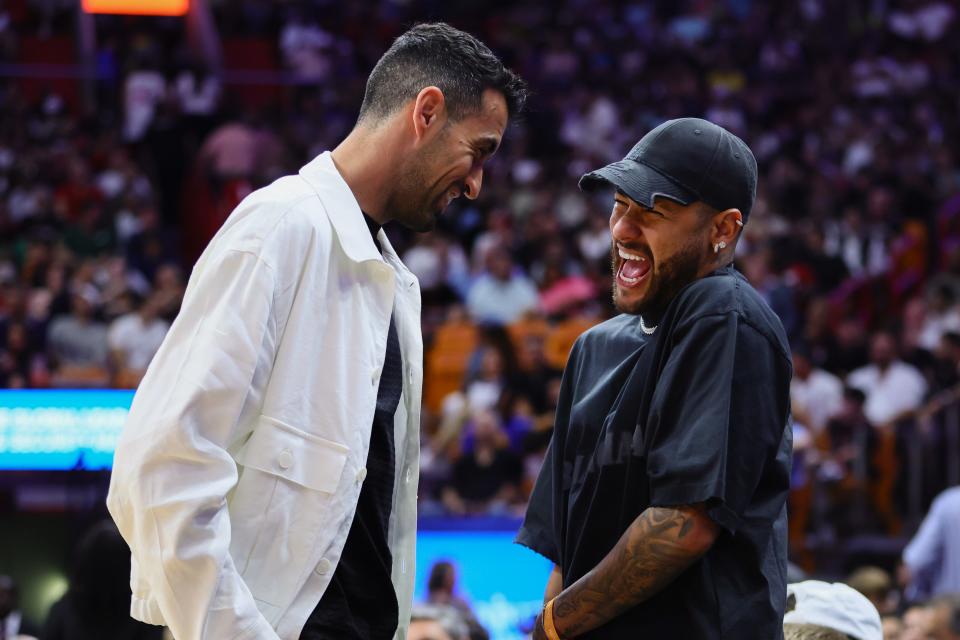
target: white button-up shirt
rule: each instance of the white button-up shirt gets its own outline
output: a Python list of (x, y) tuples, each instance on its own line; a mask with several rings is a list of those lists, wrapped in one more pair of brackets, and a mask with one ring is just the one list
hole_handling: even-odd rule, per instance
[(150, 623), (167, 625), (178, 640), (272, 638), (295, 640), (329, 583), (352, 522), (362, 482), (391, 313), (394, 317), (407, 374), (395, 420), (396, 488), (388, 538), (394, 560), (393, 579), (400, 607), (398, 638), (405, 638), (413, 591), (422, 363), (419, 285), (380, 231), (381, 256), (352, 193), (326, 152), (292, 175), (246, 197), (215, 236), (193, 270), (181, 311), (138, 390), (116, 452), (107, 506), (132, 550), (132, 617)]
[(867, 418), (876, 426), (888, 422), (904, 412), (919, 408), (927, 392), (927, 384), (921, 373), (913, 366), (900, 361), (893, 361), (884, 372), (874, 363), (852, 371), (847, 378), (847, 384), (864, 392), (866, 396), (864, 411)]

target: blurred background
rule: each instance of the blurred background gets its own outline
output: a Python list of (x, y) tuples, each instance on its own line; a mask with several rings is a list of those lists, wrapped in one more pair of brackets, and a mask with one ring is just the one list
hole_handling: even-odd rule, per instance
[[(760, 162), (758, 199), (738, 248), (737, 265), (781, 318), (794, 349), (795, 466), (790, 503), (790, 551), (794, 574), (849, 581), (890, 615), (890, 638), (960, 637), (935, 634), (937, 603), (960, 588), (938, 572), (945, 554), (960, 552), (960, 500), (944, 490), (960, 485), (960, 27), (957, 3), (945, 0), (672, 0), (627, 2), (616, 0), (355, 0), (163, 0), (166, 17), (94, 12), (149, 3), (84, 0), (1, 0), (0, 22), (0, 620), (22, 619), (21, 632), (60, 639), (73, 602), (97, 611), (125, 611), (127, 552), (104, 518), (112, 448), (139, 379), (178, 311), (187, 275), (208, 240), (241, 198), (338, 144), (354, 123), (369, 70), (395, 37), (417, 21), (443, 20), (477, 35), (528, 81), (533, 92), (527, 114), (512, 126), (487, 172), (480, 199), (455, 201), (434, 233), (419, 236), (388, 225), (391, 241), (422, 283), (426, 353), (417, 599), (455, 605), (471, 623), (472, 638), (523, 639), (541, 600), (549, 563), (511, 542), (549, 440), (560, 377), (570, 346), (583, 330), (610, 317), (609, 199), (586, 197), (575, 186), (581, 173), (621, 157), (643, 134), (669, 117), (706, 117), (745, 138)], [(904, 562), (904, 551), (940, 494), (938, 505)], [(930, 537), (943, 522), (954, 522), (953, 536)]]

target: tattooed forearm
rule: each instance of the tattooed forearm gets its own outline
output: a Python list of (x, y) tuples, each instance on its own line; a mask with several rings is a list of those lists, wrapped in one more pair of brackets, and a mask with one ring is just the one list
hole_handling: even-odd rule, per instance
[(556, 627), (562, 638), (572, 638), (602, 625), (657, 593), (706, 552), (715, 541), (719, 528), (706, 514), (702, 505), (669, 508), (648, 508), (634, 521), (615, 546), (596, 567), (559, 595), (554, 602), (553, 614)]

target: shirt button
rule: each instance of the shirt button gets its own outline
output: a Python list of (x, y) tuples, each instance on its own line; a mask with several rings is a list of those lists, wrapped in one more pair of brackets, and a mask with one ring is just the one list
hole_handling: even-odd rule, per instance
[(356, 480), (357, 484), (362, 483), (365, 479), (367, 475), (367, 468), (361, 468), (356, 475)]
[(327, 558), (322, 558), (319, 562), (315, 569), (315, 573), (319, 575), (325, 575), (329, 573), (331, 568), (331, 563)]
[(376, 385), (380, 376), (381, 368), (377, 367), (372, 370), (371, 375), (371, 384)]
[(294, 460), (292, 452), (288, 449), (284, 449), (279, 455), (277, 459), (277, 463), (280, 468), (285, 470), (290, 468), (293, 464)]
[(414, 370), (412, 366), (408, 368), (408, 381), (410, 385), (413, 385), (414, 381)]
[(404, 481), (407, 484), (409, 484), (411, 479), (411, 471), (410, 467), (405, 468)]

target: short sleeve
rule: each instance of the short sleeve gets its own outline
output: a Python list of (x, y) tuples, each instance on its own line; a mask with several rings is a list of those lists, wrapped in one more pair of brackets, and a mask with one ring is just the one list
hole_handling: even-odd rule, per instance
[[(751, 507), (755, 509), (762, 480), (776, 480), (777, 485), (789, 483), (789, 399), (790, 361), (755, 329), (733, 312), (701, 317), (673, 333), (673, 345), (658, 378), (646, 428), (646, 436), (651, 506), (672, 506), (707, 502), (711, 517), (730, 532), (737, 531)], [(763, 514), (774, 519), (777, 513)]]
[(560, 555), (557, 542), (557, 529), (555, 525), (555, 508), (554, 474), (557, 445), (555, 437), (549, 444), (543, 464), (532, 492), (523, 523), (516, 537), (515, 542), (528, 548), (549, 559), (556, 565), (560, 565)]
[(514, 541), (529, 548), (552, 561), (556, 565), (561, 566), (562, 532), (558, 517), (563, 486), (563, 449), (564, 435), (569, 424), (570, 408), (573, 399), (575, 382), (580, 372), (580, 363), (585, 335), (580, 335), (571, 349), (561, 383), (553, 434), (530, 499), (523, 523)]

